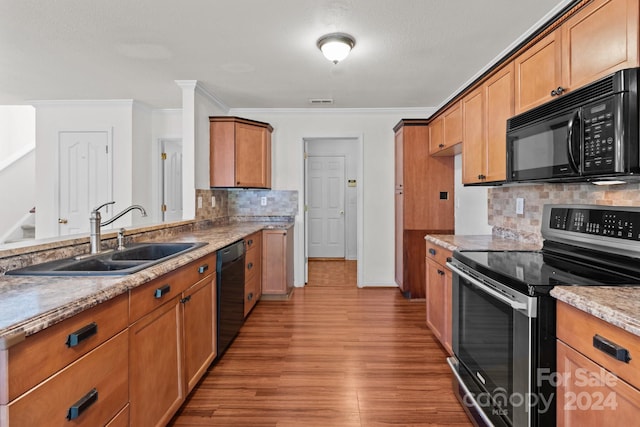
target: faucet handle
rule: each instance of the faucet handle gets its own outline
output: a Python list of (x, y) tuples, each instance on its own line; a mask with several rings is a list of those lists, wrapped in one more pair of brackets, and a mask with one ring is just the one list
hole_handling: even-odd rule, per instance
[(93, 209), (93, 212), (97, 212), (98, 211), (102, 208), (108, 205), (116, 204), (115, 203), (115, 201), (109, 201), (111, 202), (107, 202)]

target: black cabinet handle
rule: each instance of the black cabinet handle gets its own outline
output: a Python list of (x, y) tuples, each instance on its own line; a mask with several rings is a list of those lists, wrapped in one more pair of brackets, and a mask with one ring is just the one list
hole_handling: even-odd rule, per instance
[(198, 268), (198, 273), (200, 274), (204, 274), (209, 268), (208, 264), (204, 264)]
[(628, 350), (597, 334), (593, 338), (593, 346), (597, 349), (609, 355), (622, 362), (627, 363), (631, 360), (630, 353)]
[(250, 270), (252, 269), (254, 265), (253, 264), (252, 262), (249, 262), (247, 266), (247, 269)]
[(94, 388), (88, 393), (83, 397), (71, 406), (68, 410), (67, 418), (69, 421), (73, 420), (77, 418), (86, 410), (96, 402), (98, 398), (98, 391)]
[(450, 263), (452, 260), (452, 258), (451, 257), (447, 257), (446, 259), (447, 260), (445, 261)]
[(440, 148), (444, 148), (446, 146), (442, 143), (441, 143), (437, 146)]
[(563, 87), (559, 86), (559, 87), (551, 91), (550, 95), (553, 96), (558, 96), (562, 94), (565, 90)]
[(171, 286), (167, 284), (163, 286), (162, 286), (154, 291), (154, 297), (157, 299), (162, 298), (165, 294), (169, 293), (171, 289), (170, 287)]
[(253, 293), (249, 293), (247, 297), (247, 300), (250, 301), (253, 299)]
[(248, 247), (249, 246), (252, 246), (253, 244), (253, 239), (249, 239), (247, 242)]
[(437, 273), (440, 275), (445, 275), (444, 271), (443, 271), (439, 269), (438, 268)]
[(190, 302), (191, 296), (191, 295), (185, 297), (180, 300), (180, 303), (184, 304), (188, 302), (189, 300)]
[(81, 342), (96, 334), (97, 332), (97, 323), (93, 322), (70, 334), (69, 333), (66, 343), (67, 347), (71, 348), (77, 345)]
[(428, 253), (434, 256), (436, 255), (436, 250), (433, 248), (429, 248), (428, 252), (430, 252)]

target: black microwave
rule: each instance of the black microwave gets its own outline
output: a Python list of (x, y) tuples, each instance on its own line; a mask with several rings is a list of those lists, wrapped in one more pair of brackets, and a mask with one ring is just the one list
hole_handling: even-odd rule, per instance
[(609, 181), (640, 173), (638, 98), (638, 68), (622, 70), (519, 115), (510, 118), (507, 122), (507, 182), (531, 182), (538, 181), (561, 182), (584, 181)]

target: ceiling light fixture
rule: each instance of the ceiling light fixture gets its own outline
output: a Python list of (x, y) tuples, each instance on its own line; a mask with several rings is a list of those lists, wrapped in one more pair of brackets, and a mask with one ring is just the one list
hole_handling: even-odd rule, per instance
[(318, 47), (326, 58), (336, 64), (340, 61), (344, 60), (347, 57), (351, 50), (355, 45), (355, 39), (350, 35), (343, 33), (333, 33), (322, 36), (318, 39), (317, 44)]

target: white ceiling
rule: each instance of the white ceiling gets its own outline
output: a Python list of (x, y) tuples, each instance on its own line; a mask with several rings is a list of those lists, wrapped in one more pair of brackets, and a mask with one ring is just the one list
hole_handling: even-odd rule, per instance
[[(197, 80), (230, 108), (310, 108), (309, 98), (334, 98), (333, 108), (405, 108), (438, 106), (547, 16), (570, 0), (144, 0), (0, 0), (0, 105), (22, 104), (32, 100), (107, 99), (136, 99), (157, 108), (181, 108), (181, 92), (174, 80)], [(355, 37), (356, 45), (349, 58), (336, 65), (327, 61), (316, 47), (316, 40), (324, 34), (337, 31), (349, 33)]]

